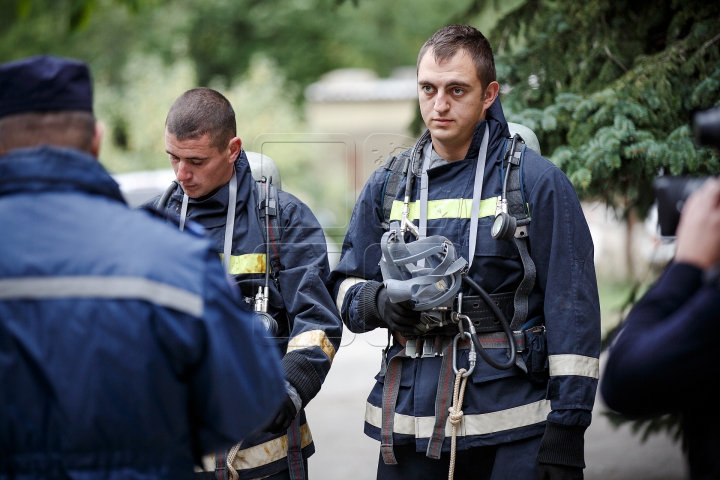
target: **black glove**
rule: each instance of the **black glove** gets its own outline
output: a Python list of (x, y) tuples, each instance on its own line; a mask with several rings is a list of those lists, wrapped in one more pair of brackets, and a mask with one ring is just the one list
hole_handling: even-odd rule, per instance
[(297, 414), (297, 411), (295, 406), (289, 395), (286, 396), (278, 411), (274, 420), (270, 424), (265, 427), (265, 431), (275, 434), (278, 434), (287, 431)]
[(414, 327), (420, 323), (421, 312), (413, 311), (411, 302), (392, 303), (387, 293), (387, 289), (383, 286), (379, 290), (376, 297), (377, 309), (381, 318), (388, 326), (402, 334), (410, 335), (419, 333)]
[(583, 469), (579, 467), (573, 467), (561, 465), (546, 464), (540, 463), (538, 466), (538, 471), (537, 480), (583, 480)]

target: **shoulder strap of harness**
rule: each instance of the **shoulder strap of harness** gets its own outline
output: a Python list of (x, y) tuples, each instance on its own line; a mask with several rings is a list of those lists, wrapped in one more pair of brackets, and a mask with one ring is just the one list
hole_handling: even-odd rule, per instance
[(383, 167), (386, 171), (381, 197), (382, 199), (382, 207), (383, 219), (382, 226), (384, 230), (388, 231), (393, 202), (396, 198), (398, 192), (402, 181), (405, 177), (405, 169), (410, 156), (410, 150), (403, 152), (396, 156), (390, 156), (386, 161)]
[[(282, 269), (282, 265), (280, 261), (277, 245), (282, 236), (282, 230), (278, 221), (279, 205), (279, 198), (276, 187), (270, 182), (267, 183), (267, 197), (266, 194), (266, 181), (256, 181), (256, 185), (258, 196), (258, 207), (257, 212), (260, 222), (263, 239), (266, 244), (270, 241), (270, 258), (266, 259), (268, 265), (270, 269), (270, 275), (279, 291), (279, 284), (278, 277), (279, 273)], [(266, 203), (269, 216), (269, 232), (265, 230)]]
[(530, 222), (530, 216), (522, 183), (522, 173), (524, 156), (526, 145), (518, 133), (508, 143), (508, 147), (503, 163), (505, 174), (509, 175), (506, 194), (508, 213), (517, 219), (517, 228), (514, 239), (520, 255), (524, 272), (523, 278), (515, 293), (514, 302), (514, 314), (510, 326), (513, 331), (517, 331), (521, 329), (527, 320), (528, 310), (528, 297), (534, 286), (536, 275), (535, 265), (529, 253), (527, 228)]

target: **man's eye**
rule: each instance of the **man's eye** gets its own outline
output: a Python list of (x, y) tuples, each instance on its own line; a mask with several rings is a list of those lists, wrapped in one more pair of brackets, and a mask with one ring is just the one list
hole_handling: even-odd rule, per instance
[(433, 89), (432, 88), (431, 86), (427, 86), (427, 85), (422, 87), (423, 92), (427, 93), (431, 93)]
[(457, 95), (462, 95), (464, 92), (464, 90), (460, 88), (454, 88), (453, 91), (454, 94)]

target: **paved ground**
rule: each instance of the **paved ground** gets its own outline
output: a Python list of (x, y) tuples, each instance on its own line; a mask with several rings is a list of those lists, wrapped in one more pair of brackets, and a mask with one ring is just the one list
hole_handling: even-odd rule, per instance
[[(310, 425), (318, 452), (309, 460), (310, 479), (315, 480), (370, 480), (375, 478), (379, 447), (378, 443), (363, 435), (365, 401), (380, 365), (380, 349), (386, 342), (385, 329), (356, 336), (346, 332), (343, 341), (343, 346), (336, 357), (331, 371), (322, 391), (307, 409)], [(645, 444), (641, 444), (637, 436), (632, 435), (628, 426), (615, 430), (600, 413), (605, 407), (598, 397), (593, 423), (586, 434), (586, 480), (681, 480), (686, 478), (685, 467), (679, 447), (666, 437), (652, 436)]]

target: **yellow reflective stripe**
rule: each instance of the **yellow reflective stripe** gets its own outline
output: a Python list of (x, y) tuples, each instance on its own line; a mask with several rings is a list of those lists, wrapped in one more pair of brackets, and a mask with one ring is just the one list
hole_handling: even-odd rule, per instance
[[(286, 435), (249, 448), (239, 450), (231, 465), (237, 470), (245, 470), (260, 467), (282, 459), (287, 457), (288, 440)], [(301, 448), (304, 448), (312, 442), (312, 436), (308, 424), (306, 423), (300, 427), (301, 443)]]
[[(233, 275), (248, 274), (264, 274), (266, 267), (266, 254), (245, 254), (243, 255), (231, 255), (229, 271), (229, 274)], [(220, 253), (221, 262), (223, 260), (224, 254)]]
[[(504, 410), (482, 414), (464, 414), (457, 431), (457, 436), (485, 435), (536, 424), (546, 421), (547, 417), (551, 410), (550, 400), (541, 400), (532, 403)], [(428, 438), (432, 436), (435, 420), (435, 416), (421, 417), (416, 417), (395, 413), (393, 433), (413, 435), (417, 438)], [(365, 421), (371, 425), (381, 429), (382, 421), (382, 409), (367, 402), (366, 407)], [(452, 432), (452, 426), (448, 419), (445, 428), (446, 436), (450, 436)]]
[[(459, 199), (428, 200), (428, 220), (432, 220), (444, 218), (470, 218), (472, 210), (472, 199)], [(497, 197), (492, 197), (480, 201), (480, 205), (478, 218), (494, 216), (498, 201)], [(403, 202), (396, 199), (393, 203), (390, 216), (390, 220), (401, 220), (402, 215)], [(409, 211), (408, 215), (410, 222), (419, 218), (420, 205), (419, 201), (409, 202)]]
[(309, 331), (305, 331), (291, 339), (288, 344), (287, 353), (305, 348), (318, 347), (326, 354), (330, 361), (332, 363), (336, 350), (328, 338), (325, 332), (321, 330), (313, 330)]
[(341, 283), (338, 290), (338, 294), (336, 300), (336, 306), (340, 315), (344, 302), (345, 296), (350, 287), (359, 283), (366, 282), (367, 280), (357, 277), (348, 277)]
[(551, 355), (548, 357), (549, 363), (549, 372), (550, 376), (565, 376), (569, 375), (582, 376), (599, 379), (599, 359), (580, 355), (564, 354), (566, 355)]

